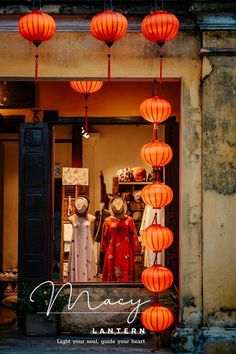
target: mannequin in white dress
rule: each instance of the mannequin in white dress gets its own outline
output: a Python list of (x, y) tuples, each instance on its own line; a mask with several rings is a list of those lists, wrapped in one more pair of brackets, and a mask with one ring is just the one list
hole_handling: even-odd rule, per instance
[(93, 243), (93, 234), (95, 218), (94, 216), (87, 213), (89, 206), (89, 200), (85, 197), (81, 196), (75, 199), (76, 214), (74, 214), (68, 218), (71, 223), (73, 227), (73, 233), (71, 241), (69, 257), (68, 264), (68, 282), (87, 282), (96, 280), (96, 270), (95, 257)]

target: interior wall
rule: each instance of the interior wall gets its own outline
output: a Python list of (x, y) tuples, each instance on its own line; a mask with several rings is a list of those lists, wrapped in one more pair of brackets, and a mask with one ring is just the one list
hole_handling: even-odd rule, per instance
[(3, 238), (3, 271), (7, 270), (10, 268), (17, 268), (18, 256), (18, 155), (19, 151), (18, 142), (4, 142), (4, 207)]
[(62, 168), (65, 167), (71, 167), (72, 165), (72, 142), (67, 141), (71, 139), (72, 139), (72, 127), (70, 126), (55, 126), (54, 129), (55, 142), (54, 157), (55, 164), (59, 164), (61, 168), (61, 174), (62, 172)]
[[(95, 117), (107, 117), (130, 116), (140, 116), (140, 110), (139, 108), (142, 101), (152, 96), (153, 90), (153, 81), (137, 81), (130, 82), (132, 81), (105, 82), (99, 91), (90, 95), (88, 102), (89, 110), (89, 115)], [(73, 117), (84, 116), (84, 109), (85, 103), (83, 95), (76, 92), (70, 87), (69, 82), (40, 82), (40, 107), (44, 110), (57, 110), (60, 117)], [(164, 98), (168, 99), (171, 103), (172, 107), (172, 115), (176, 117), (178, 121), (180, 117), (180, 81), (176, 81), (172, 82), (165, 82), (161, 85), (157, 83), (157, 94)]]
[[(104, 176), (104, 180), (106, 184), (107, 193), (112, 194), (112, 178), (117, 175), (117, 170), (126, 167), (144, 167), (149, 173), (150, 167), (143, 162), (140, 156), (140, 150), (143, 145), (152, 140), (152, 126), (151, 125), (139, 126), (132, 125), (112, 126), (94, 126), (96, 133), (91, 136), (91, 139), (83, 140), (83, 167), (89, 168), (90, 174), (90, 197), (91, 201), (90, 212), (94, 213), (99, 208), (100, 202), (100, 171), (102, 171)], [(163, 139), (164, 133), (164, 127), (160, 126), (160, 138)]]

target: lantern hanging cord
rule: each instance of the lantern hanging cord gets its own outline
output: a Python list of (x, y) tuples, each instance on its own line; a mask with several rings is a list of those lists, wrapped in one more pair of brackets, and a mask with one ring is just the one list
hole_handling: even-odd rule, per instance
[(157, 293), (155, 293), (154, 298), (154, 304), (157, 305), (158, 305), (159, 301), (159, 294)]
[(35, 83), (38, 83), (38, 59), (39, 57), (37, 53), (37, 49), (36, 48), (35, 61)]
[(111, 79), (111, 59), (110, 48), (108, 45), (108, 55), (107, 53), (108, 61), (108, 81), (112, 80)]
[(153, 219), (152, 224), (157, 225), (158, 224), (157, 211), (156, 211)]
[(163, 81), (163, 56), (164, 55), (160, 54), (160, 85)]
[(85, 100), (85, 130), (87, 134), (88, 132), (88, 99), (89, 95), (88, 94), (84, 94)]
[(158, 140), (158, 135), (159, 129), (158, 124), (155, 124), (154, 122), (153, 127), (153, 140), (152, 138), (153, 141)]
[(155, 257), (154, 261), (153, 266), (157, 265), (158, 256), (158, 252), (155, 252)]

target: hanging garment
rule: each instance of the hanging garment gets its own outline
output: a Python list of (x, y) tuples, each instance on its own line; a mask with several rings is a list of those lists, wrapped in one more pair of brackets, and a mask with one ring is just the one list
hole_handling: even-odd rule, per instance
[(102, 280), (105, 281), (131, 281), (135, 280), (135, 257), (134, 252), (141, 249), (138, 239), (136, 230), (133, 219), (131, 217), (127, 216), (121, 219), (119, 219), (113, 216), (108, 217), (104, 220), (101, 247), (101, 252), (105, 252), (105, 256), (103, 269)]
[[(143, 230), (152, 224), (156, 211), (157, 213), (157, 219), (159, 224), (163, 225), (164, 223), (164, 208), (156, 210), (153, 207), (146, 205), (144, 211), (141, 226), (139, 231), (141, 235)], [(151, 250), (147, 248), (145, 248), (144, 255), (144, 267), (148, 267), (153, 266), (155, 258), (155, 253)], [(164, 264), (164, 251), (158, 253), (158, 257), (157, 260), (158, 264)]]
[(80, 217), (75, 214), (68, 218), (71, 223), (73, 227), (73, 233), (71, 241), (69, 257), (68, 266), (68, 282), (81, 282), (96, 281), (96, 268), (94, 250), (93, 246), (92, 233), (91, 231), (94, 223), (95, 217), (89, 214), (85, 217)]

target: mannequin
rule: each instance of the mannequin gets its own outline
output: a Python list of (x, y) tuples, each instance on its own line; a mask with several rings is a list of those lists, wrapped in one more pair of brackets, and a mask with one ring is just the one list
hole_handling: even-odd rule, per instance
[(133, 219), (129, 216), (126, 215), (127, 207), (125, 200), (120, 197), (114, 197), (109, 204), (109, 210), (112, 215), (105, 219), (103, 226), (101, 246), (101, 252), (105, 252), (105, 256), (102, 277), (102, 281), (135, 281), (135, 257), (134, 252), (140, 250), (140, 246), (136, 230)]
[(83, 282), (92, 281), (96, 280), (96, 268), (94, 251), (93, 244), (93, 239), (92, 237), (94, 229), (94, 225), (95, 217), (87, 213), (89, 206), (89, 201), (85, 196), (80, 196), (76, 198), (75, 203), (76, 213), (69, 217), (68, 219), (71, 223), (73, 227), (73, 233), (70, 248), (69, 258), (68, 265), (68, 282)]

